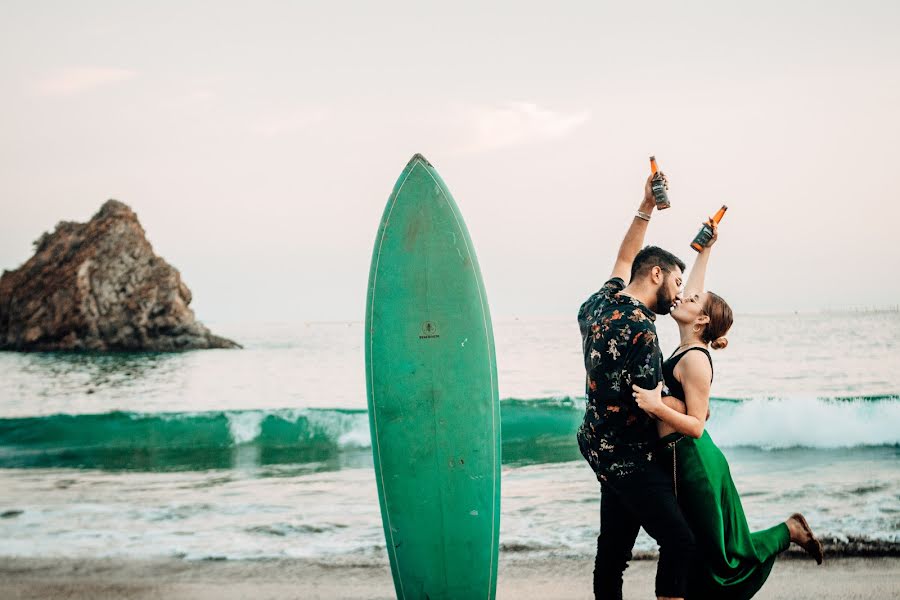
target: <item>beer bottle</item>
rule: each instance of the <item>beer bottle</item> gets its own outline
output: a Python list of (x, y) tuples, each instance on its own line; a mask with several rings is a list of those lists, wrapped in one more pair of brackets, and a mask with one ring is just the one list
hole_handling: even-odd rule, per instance
[(727, 206), (723, 205), (715, 214), (711, 219), (704, 223), (701, 229), (695, 237), (690, 246), (697, 252), (701, 252), (708, 242), (712, 239), (713, 233), (713, 224), (718, 225), (727, 210)]
[(655, 156), (651, 156), (650, 159), (651, 170), (653, 177), (651, 181), (651, 190), (656, 201), (656, 206), (657, 210), (662, 210), (670, 207), (671, 205), (666, 192), (665, 183), (661, 176), (658, 176), (659, 172), (658, 166), (656, 162)]

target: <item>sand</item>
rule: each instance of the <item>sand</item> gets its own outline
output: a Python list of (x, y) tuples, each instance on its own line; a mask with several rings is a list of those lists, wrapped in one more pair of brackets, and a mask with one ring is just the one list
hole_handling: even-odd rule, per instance
[[(395, 598), (389, 569), (386, 564), (345, 560), (338, 564), (296, 560), (260, 561), (189, 561), (174, 559), (144, 560), (112, 559), (59, 559), (1, 558), (0, 563), (0, 599), (171, 599), (222, 600), (243, 598), (257, 600), (296, 598), (388, 599)], [(773, 600), (836, 599), (846, 600), (861, 599), (871, 600), (900, 598), (900, 558), (843, 558), (830, 560), (820, 567), (808, 560), (784, 559), (777, 563), (768, 582), (756, 598)], [(501, 559), (497, 598), (590, 599), (592, 559), (515, 559)], [(626, 575), (625, 598), (652, 598), (655, 560), (634, 561)]]

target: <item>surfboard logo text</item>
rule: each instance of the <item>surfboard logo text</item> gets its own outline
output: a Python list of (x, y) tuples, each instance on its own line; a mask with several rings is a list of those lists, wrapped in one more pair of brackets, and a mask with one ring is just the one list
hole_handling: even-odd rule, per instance
[(440, 336), (436, 326), (433, 322), (429, 321), (425, 321), (422, 326), (422, 334), (418, 337), (421, 339), (426, 339), (439, 338)]

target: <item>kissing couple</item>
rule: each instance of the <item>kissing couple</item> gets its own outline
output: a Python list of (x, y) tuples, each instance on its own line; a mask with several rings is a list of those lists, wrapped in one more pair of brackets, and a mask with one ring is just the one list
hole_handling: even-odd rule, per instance
[[(714, 224), (712, 238), (700, 251), (681, 292), (685, 264), (673, 254), (655, 246), (642, 247), (655, 202), (651, 187), (655, 177), (669, 184), (661, 172), (646, 179), (642, 203), (625, 236), (608, 281), (582, 304), (578, 313), (586, 374), (586, 413), (577, 434), (579, 448), (601, 484), (600, 528), (593, 582), (596, 599), (622, 599), (622, 577), (641, 526), (660, 545), (655, 591), (659, 599), (749, 599), (764, 585), (777, 556), (795, 542), (821, 564), (824, 552), (803, 515), (798, 512), (767, 530), (751, 532), (725, 457), (704, 428), (710, 413), (710, 391), (714, 376), (711, 349), (725, 349), (734, 314), (723, 298), (704, 289), (708, 261), (719, 234)], [(681, 345), (663, 362), (655, 326), (656, 316), (668, 314), (677, 322)]]

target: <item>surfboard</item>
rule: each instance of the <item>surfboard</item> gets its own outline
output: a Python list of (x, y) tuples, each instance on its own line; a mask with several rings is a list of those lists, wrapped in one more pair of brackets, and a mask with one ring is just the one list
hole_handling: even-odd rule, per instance
[(365, 336), (367, 393), (375, 472), (388, 555), (398, 599), (494, 599), (496, 590), (500, 497), (500, 420), (494, 341), (486, 293), (470, 236), (454, 199), (435, 169), (423, 156), (416, 154), (401, 173), (389, 198), (375, 240), (368, 285)]

